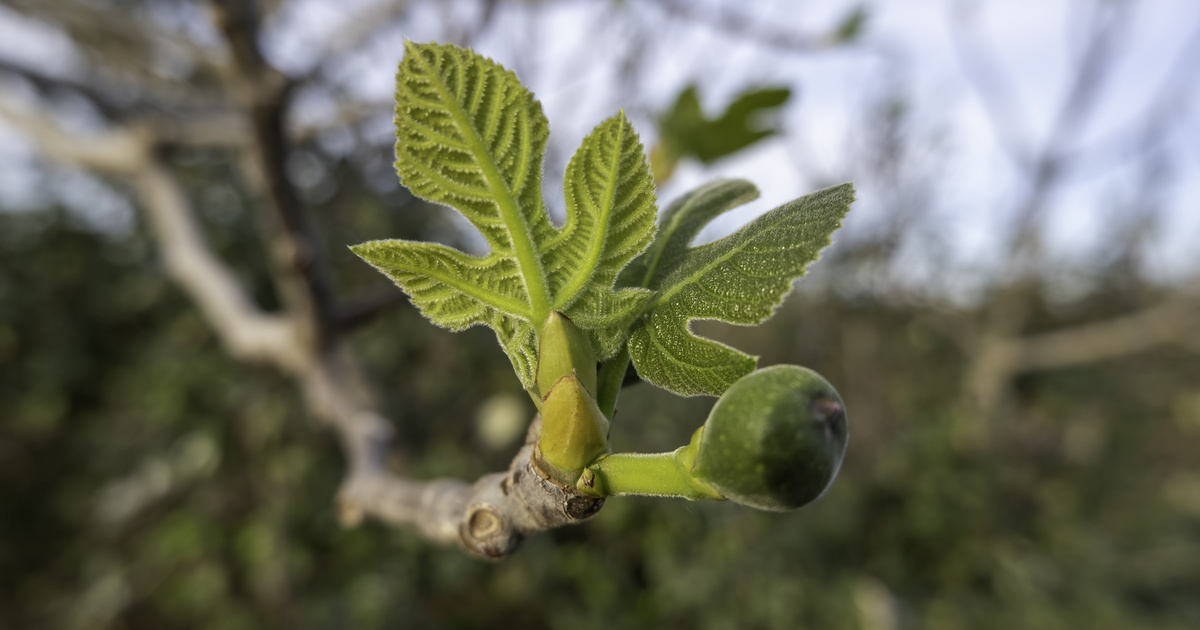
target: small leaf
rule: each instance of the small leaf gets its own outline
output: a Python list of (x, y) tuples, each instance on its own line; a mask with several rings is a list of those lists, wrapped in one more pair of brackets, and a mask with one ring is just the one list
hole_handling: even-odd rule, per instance
[(453, 331), (460, 331), (479, 323), (492, 327), (522, 381), (533, 382), (536, 365), (536, 341), (523, 284), (514, 259), (492, 255), (484, 258), (473, 257), (445, 245), (399, 240), (379, 240), (351, 246), (352, 251), (392, 280), (411, 297), (413, 304), (433, 323)]
[(616, 352), (624, 341), (628, 326), (652, 293), (631, 288), (614, 293), (613, 286), (618, 274), (651, 243), (655, 232), (656, 205), (654, 184), (641, 142), (625, 114), (621, 112), (597, 126), (584, 140), (567, 166), (564, 187), (567, 211), (566, 221), (558, 236), (546, 246), (543, 256), (553, 294), (553, 308), (562, 311), (589, 331), (589, 337), (600, 356), (606, 358)]
[(703, 113), (696, 85), (683, 89), (670, 109), (663, 113), (659, 120), (660, 144), (655, 151), (655, 174), (660, 182), (668, 178), (678, 160), (685, 157), (692, 157), (707, 165), (746, 148), (777, 133), (778, 129), (770, 123), (768, 116), (775, 112), (787, 102), (792, 92), (787, 87), (772, 87), (747, 89), (735, 98), (723, 113), (712, 119)]
[[(695, 336), (688, 328), (692, 319), (713, 319), (736, 324), (752, 325), (767, 320), (806, 268), (830, 242), (830, 236), (839, 226), (854, 196), (852, 185), (845, 184), (805, 196), (769, 211), (730, 236), (708, 244), (686, 250), (666, 274), (653, 273), (648, 287), (659, 292), (646, 308), (646, 314), (631, 330), (628, 350), (639, 375), (657, 385), (681, 395), (719, 395), (736, 380), (754, 369), (756, 358), (717, 342)], [(705, 221), (688, 222), (686, 231), (698, 231)], [(710, 216), (716, 216), (719, 203), (707, 206)]]
[(852, 43), (861, 37), (869, 17), (867, 9), (863, 6), (857, 6), (845, 15), (833, 33), (833, 39), (835, 43)]

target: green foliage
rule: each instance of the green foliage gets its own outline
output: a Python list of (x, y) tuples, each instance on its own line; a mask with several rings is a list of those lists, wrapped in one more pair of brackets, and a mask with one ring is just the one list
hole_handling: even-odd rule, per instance
[(830, 234), (839, 227), (854, 196), (852, 185), (845, 184), (814, 193), (771, 210), (733, 234), (711, 243), (687, 249), (687, 245), (705, 224), (717, 215), (757, 196), (754, 186), (741, 180), (711, 183), (680, 200), (665, 211), (661, 233), (645, 257), (631, 272), (636, 275), (641, 271), (641, 284), (657, 292), (646, 308), (647, 315), (635, 324), (629, 340), (630, 357), (642, 378), (680, 395), (720, 395), (732, 383), (755, 368), (755, 358), (720, 343), (693, 335), (688, 326), (693, 319), (713, 319), (735, 324), (756, 325), (769, 318), (798, 277), (830, 242)]
[(778, 130), (770, 123), (769, 116), (787, 103), (792, 91), (785, 87), (751, 88), (739, 94), (718, 117), (710, 118), (703, 113), (697, 86), (691, 84), (681, 92), (672, 106), (661, 115), (658, 122), (660, 139), (652, 161), (656, 179), (663, 182), (670, 176), (679, 160), (690, 157), (708, 165), (776, 134)]
[(869, 13), (865, 7), (859, 6), (851, 10), (842, 20), (834, 32), (833, 38), (836, 43), (850, 43), (859, 39), (864, 31), (869, 18)]
[(355, 252), (394, 280), (433, 323), (457, 331), (479, 323), (492, 327), (525, 388), (534, 389), (538, 330), (552, 309), (566, 313), (587, 336), (602, 359), (619, 351), (629, 324), (651, 294), (641, 288), (612, 289), (616, 274), (648, 245), (653, 236), (656, 209), (651, 178), (639, 139), (622, 113), (600, 124), (585, 140), (568, 167), (566, 176), (567, 222), (561, 229), (552, 226), (542, 204), (540, 176), (548, 126), (540, 105), (511, 72), (483, 56), (451, 46), (409, 44), (396, 79), (396, 166), (402, 182), (418, 196), (456, 208), (480, 230), (492, 250), (480, 259), (442, 245), (398, 240), (376, 241), (352, 247)]
[[(603, 122), (586, 137), (567, 167), (565, 179), (566, 221), (560, 229), (550, 223), (540, 194), (540, 171), (548, 126), (539, 104), (512, 73), (488, 59), (457, 47), (409, 43), (396, 80), (396, 166), (402, 182), (417, 196), (456, 208), (480, 230), (490, 247), (487, 257), (473, 257), (445, 245), (399, 240), (373, 241), (352, 247), (354, 252), (394, 280), (433, 323), (457, 331), (479, 323), (492, 327), (526, 390), (536, 391), (537, 334), (551, 311), (563, 312), (584, 333), (601, 361), (622, 351), (627, 343), (636, 366), (645, 378), (676, 393), (717, 395), (755, 365), (752, 357), (689, 334), (687, 324), (694, 318), (713, 318), (753, 325), (765, 319), (838, 227), (854, 196), (848, 184), (782, 205), (729, 238), (689, 250), (688, 243), (710, 218), (757, 194), (748, 182), (718, 183), (685, 198), (664, 216), (664, 235), (652, 246), (656, 208), (652, 179), (642, 145), (623, 112)], [(747, 128), (751, 113), (783, 103), (787, 90), (768, 90), (744, 94), (720, 120), (690, 130), (726, 138), (715, 151), (731, 151), (764, 136)], [(650, 246), (641, 280), (615, 284), (621, 271)], [(744, 129), (749, 136), (734, 138), (729, 130)]]
[[(0, 497), (0, 627), (13, 629), (148, 628), (442, 629), (508, 625), (538, 629), (672, 628), (861, 629), (892, 612), (902, 628), (1190, 630), (1200, 624), (1200, 507), (1194, 487), (1200, 476), (1200, 356), (1175, 348), (1152, 349), (1128, 359), (1028, 375), (1017, 383), (1010, 414), (987, 428), (963, 409), (962, 372), (968, 356), (945, 321), (979, 321), (989, 304), (959, 308), (840, 292), (794, 295), (763, 327), (722, 329), (720, 339), (743, 348), (759, 348), (764, 366), (787, 360), (812, 366), (838, 385), (855, 417), (853, 443), (835, 485), (820, 501), (794, 514), (772, 514), (714, 502), (688, 503), (635, 498), (609, 501), (593, 522), (531, 538), (523, 551), (499, 565), (476, 562), (455, 549), (432, 547), (413, 532), (375, 525), (342, 531), (330, 503), (345, 464), (329, 433), (304, 421), (304, 403), (285, 377), (229, 359), (189, 299), (165, 278), (151, 242), (139, 235), (99, 235), (74, 225), (69, 216), (46, 209), (22, 213), (0, 211)], [(475, 475), (504, 467), (512, 456), (476, 438), (475, 411), (487, 393), (512, 384), (512, 368), (482, 328), (454, 335), (428, 325), (416, 310), (402, 305), (356, 333), (355, 342), (389, 410), (395, 410), (405, 472), (426, 478)], [(431, 239), (442, 214), (399, 191), (383, 198), (371, 190), (342, 208), (317, 204), (316, 218), (332, 243), (399, 233)], [(639, 384), (622, 393), (620, 424), (613, 443), (664, 451), (686, 442), (713, 399), (679, 397)], [(1096, 274), (1095, 292), (1075, 303), (1034, 306), (1036, 329), (1050, 330), (1151, 305), (1165, 290), (1121, 273)], [(206, 224), (221, 254), (271, 303), (252, 214)], [(385, 279), (344, 251), (333, 270), (347, 291), (368, 290)], [(223, 186), (230, 178), (220, 169), (180, 172), (198, 187)], [(859, 271), (852, 251), (820, 262), (844, 277)], [(185, 465), (204, 441), (216, 446), (201, 466)], [(155, 489), (134, 506), (116, 501), (129, 491)], [(341, 190), (354, 190), (354, 173), (337, 173)]]

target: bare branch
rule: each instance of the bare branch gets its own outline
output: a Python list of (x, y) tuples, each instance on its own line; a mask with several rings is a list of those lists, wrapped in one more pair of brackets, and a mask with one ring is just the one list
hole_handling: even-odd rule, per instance
[(344, 345), (323, 355), (300, 375), (311, 411), (340, 435), (350, 468), (338, 496), (342, 523), (355, 526), (367, 515), (390, 524), (416, 527), (428, 539), (445, 544), (459, 544), (472, 554), (497, 560), (514, 552), (523, 538), (532, 533), (586, 520), (598, 511), (604, 502), (562, 486), (536, 471), (530, 459), (541, 425), (536, 419), (528, 432), (526, 446), (515, 456), (507, 472), (486, 474), (473, 484), (449, 478), (425, 482), (406, 479), (391, 472), (387, 464), (388, 448), (392, 433), (391, 425), (375, 411), (348, 347)]
[(128, 175), (138, 170), (146, 160), (147, 141), (144, 134), (130, 129), (123, 129), (85, 137), (70, 134), (45, 115), (32, 112), (11, 102), (0, 96), (0, 116), (8, 119), (16, 129), (24, 133), (36, 142), (39, 149), (54, 160), (106, 173)]
[(166, 270), (194, 299), (230, 352), (236, 357), (247, 360), (269, 360), (289, 369), (295, 369), (302, 361), (296, 353), (294, 326), (284, 317), (265, 314), (247, 297), (234, 273), (211, 252), (203, 240), (202, 232), (191, 212), (187, 199), (172, 177), (153, 155), (151, 137), (144, 128), (116, 128), (96, 136), (71, 136), (46, 117), (14, 107), (0, 98), (0, 113), (33, 139), (41, 150), (56, 160), (79, 167), (127, 177), (132, 181), (161, 248)]
[(106, 116), (110, 118), (116, 118), (129, 109), (131, 104), (120, 101), (110, 94), (90, 84), (70, 78), (50, 75), (4, 59), (0, 59), (0, 71), (21, 77), (33, 84), (36, 88), (44, 92), (56, 90), (66, 90), (82, 95), (90, 101)]
[(303, 209), (299, 195), (287, 176), (285, 167), (290, 148), (285, 129), (285, 120), (291, 84), (281, 73), (267, 64), (260, 51), (258, 41), (258, 17), (253, 4), (231, 0), (212, 0), (214, 20), (224, 34), (235, 62), (237, 86), (242, 93), (252, 139), (248, 160), (242, 162), (248, 169), (248, 181), (261, 189), (274, 228), (268, 238), (273, 249), (273, 273), (281, 296), (291, 314), (304, 323), (306, 342), (322, 345), (328, 343), (333, 300), (320, 241), (308, 215)]
[(978, 100), (986, 115), (998, 142), (1012, 160), (1021, 168), (1028, 169), (1033, 160), (1030, 149), (1026, 144), (1026, 135), (1029, 129), (1028, 118), (1021, 110), (1014, 97), (1015, 92), (998, 66), (981, 44), (968, 21), (978, 6), (963, 3), (952, 12), (954, 22), (948, 30), (957, 60), (969, 85), (978, 93)]
[(534, 437), (519, 452), (506, 472), (485, 475), (473, 484), (451, 479), (443, 479), (425, 483), (406, 480), (380, 468), (354, 469), (339, 493), (344, 523), (353, 524), (367, 514), (392, 524), (415, 526), (429, 539), (445, 543), (456, 543), (475, 555), (490, 559), (500, 559), (514, 552), (524, 538), (536, 532), (582, 522), (594, 516), (605, 500), (584, 496), (543, 476), (531, 463), (538, 424), (536, 420), (529, 434)]
[(1033, 336), (1010, 342), (1014, 358), (1012, 369), (1014, 373), (1061, 368), (1119, 357), (1173, 343), (1183, 343), (1200, 332), (1200, 309), (1178, 298), (1126, 316)]
[(727, 10), (719, 15), (707, 15), (697, 10), (693, 3), (676, 0), (656, 0), (656, 4), (668, 15), (681, 20), (708, 25), (723, 34), (752, 41), (758, 45), (792, 53), (810, 53), (824, 49), (836, 42), (826, 34), (797, 33), (793, 30), (779, 29), (754, 23), (745, 14)]
[(975, 406), (988, 415), (1000, 400), (1007, 385), (1015, 377), (1025, 373), (1064, 368), (1118, 358), (1168, 345), (1200, 349), (1200, 306), (1184, 295), (1129, 315), (1025, 337), (1005, 336), (994, 327), (984, 333), (976, 347), (966, 383), (966, 392)]
[(134, 179), (142, 204), (158, 242), (168, 274), (187, 291), (213, 327), (230, 353), (238, 359), (257, 361), (268, 360), (288, 369), (295, 369), (304, 362), (297, 345), (294, 325), (286, 317), (265, 314), (251, 301), (230, 269), (214, 255), (203, 241), (201, 230), (189, 209), (187, 200), (172, 176), (156, 160), (148, 160), (138, 171)]

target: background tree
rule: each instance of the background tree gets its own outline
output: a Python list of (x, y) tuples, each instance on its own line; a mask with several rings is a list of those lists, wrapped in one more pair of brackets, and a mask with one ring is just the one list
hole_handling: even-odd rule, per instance
[[(1058, 110), (1047, 126), (1021, 117), (1014, 89), (985, 40), (987, 12), (951, 11), (959, 59), (1010, 158), (1014, 192), (996, 212), (1008, 218), (1000, 264), (963, 265), (944, 229), (951, 142), (923, 124), (911, 68), (852, 6), (818, 23), (771, 17), (766, 6), (686, 3), (362, 2), (332, 18), (316, 3), (58, 2), (5, 2), (5, 27), (59, 53), (1, 62), (0, 114), (47, 160), (13, 176), (0, 219), (0, 480), (7, 508), (0, 520), (0, 625), (7, 627), (472, 627), (502, 619), (535, 627), (1193, 627), (1200, 618), (1199, 472), (1194, 455), (1200, 437), (1199, 346), (1194, 267), (1165, 280), (1146, 271), (1155, 226), (1184, 194), (1178, 179), (1193, 167), (1174, 144), (1188, 134), (1197, 40), (1192, 38), (1127, 127), (1098, 138), (1087, 122), (1120, 95), (1120, 73), (1142, 4), (1080, 2)], [(555, 21), (586, 4), (595, 37), (621, 37), (604, 89), (549, 150), (546, 188), (554, 192), (573, 141), (608, 111), (623, 106), (647, 136), (694, 78), (704, 94), (737, 92), (754, 83), (727, 59), (740, 46), (787, 66), (859, 50), (884, 67), (855, 120), (840, 163), (817, 165), (799, 125), (782, 128), (804, 184), (855, 180), (871, 220), (848, 225), (801, 292), (762, 330), (697, 327), (774, 362), (810, 364), (836, 383), (853, 415), (854, 437), (836, 490), (806, 512), (779, 518), (718, 505), (614, 502), (591, 524), (532, 539), (522, 554), (494, 567), (430, 545), (408, 528), (339, 528), (329, 499), (341, 495), (344, 517), (396, 518), (373, 489), (400, 478), (472, 477), (504, 466), (533, 408), (513, 390), (509, 365), (484, 330), (452, 335), (431, 327), (342, 245), (396, 235), (476, 246), (471, 234), (399, 188), (391, 168), (390, 104), (359, 85), (367, 67), (395, 68), (399, 36), (475, 45), (514, 68), (544, 99), (557, 80), (543, 56), (557, 53), (585, 79), (596, 49), (585, 37), (564, 52), (546, 50)], [(1045, 235), (1076, 178), (1116, 166), (1129, 175), (1111, 184), (1111, 229), (1102, 251), (1080, 261), (1058, 258)], [(630, 444), (665, 450), (680, 444), (711, 399), (672, 400), (645, 386), (631, 390), (621, 405)], [(698, 70), (675, 85), (653, 88), (667, 60)], [(694, 179), (698, 167), (685, 155), (659, 198)], [(823, 100), (793, 84), (793, 99)]]

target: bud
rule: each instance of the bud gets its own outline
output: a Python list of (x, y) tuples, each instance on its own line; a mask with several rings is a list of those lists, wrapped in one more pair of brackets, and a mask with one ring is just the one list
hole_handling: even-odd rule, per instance
[(584, 387), (574, 372), (561, 378), (550, 390), (542, 404), (542, 427), (538, 443), (541, 461), (550, 468), (543, 467), (543, 472), (565, 483), (574, 484), (585, 467), (608, 449), (609, 422), (601, 412), (593, 397)]
[(539, 338), (539, 355), (537, 373), (537, 382), (540, 396), (545, 397), (560, 379), (574, 372), (584, 388), (594, 397), (597, 390), (597, 358), (588, 341), (570, 319), (557, 312), (551, 312), (543, 326)]

